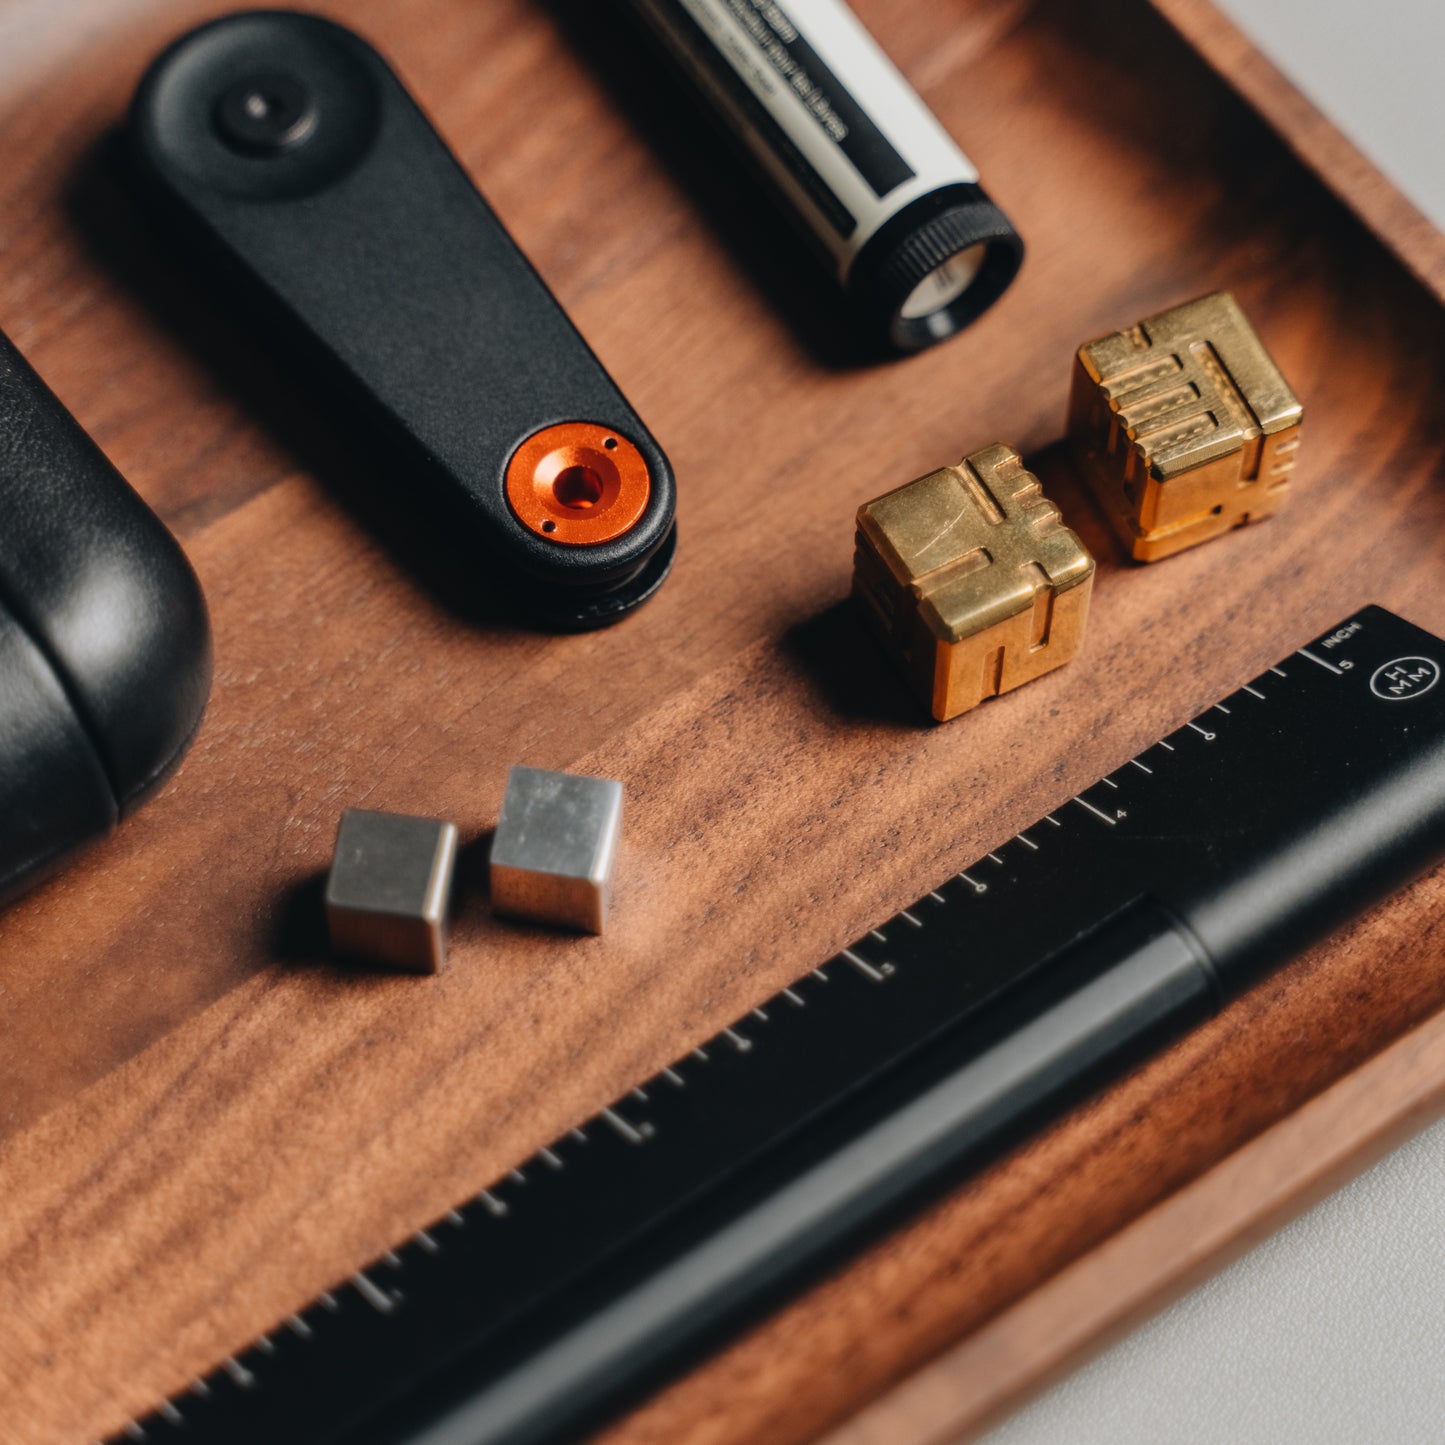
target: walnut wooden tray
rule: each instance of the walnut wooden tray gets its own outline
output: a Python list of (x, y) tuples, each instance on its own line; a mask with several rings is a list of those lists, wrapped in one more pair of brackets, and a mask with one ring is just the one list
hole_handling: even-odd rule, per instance
[[(0, 918), (0, 1438), (29, 1445), (93, 1441), (148, 1408), (332, 1283), (1340, 616), (1372, 600), (1444, 630), (1443, 332), (1435, 297), (1144, 0), (859, 2), (858, 10), (972, 156), (1032, 247), (1015, 290), (964, 337), (905, 363), (850, 366), (820, 286), (712, 143), (589, 0), (326, 0), (389, 55), (670, 454), (680, 481), (681, 560), (657, 600), (608, 633), (556, 638), (507, 629), (431, 590), (421, 549), (390, 521), (365, 459), (157, 243), (119, 185), (108, 140), (144, 64), (175, 34), (225, 6), (188, 0), (11, 0), (0, 15), (0, 324), (187, 544), (211, 601), (219, 651), (216, 693), (197, 748), (158, 800), (63, 876)], [(1439, 1102), (1445, 977), (1439, 873), (1350, 929), (610, 1430), (611, 1445), (783, 1445), (837, 1426), (853, 1442), (944, 1439), (979, 1422)], [(1080, 661), (947, 727), (924, 726), (844, 605), (857, 503), (998, 438), (1022, 447), (1100, 563), (1089, 641)], [(1234, 289), (1308, 409), (1296, 495), (1279, 518), (1149, 569), (1124, 565), (1058, 448), (1071, 352), (1082, 340), (1221, 285)], [(567, 941), (493, 921), (474, 887), (457, 921), (451, 969), (436, 980), (350, 975), (323, 962), (315, 885), (344, 805), (441, 814), (484, 838), (511, 761), (622, 778), (630, 810), (614, 925), (602, 940)], [(1218, 38), (1209, 11), (1169, 0), (1195, 39)], [(1428, 276), (1433, 233), (1397, 247)], [(879, 1393), (950, 1347), (953, 1352), (879, 1403)], [(1383, 201), (1369, 223), (1395, 243)]]

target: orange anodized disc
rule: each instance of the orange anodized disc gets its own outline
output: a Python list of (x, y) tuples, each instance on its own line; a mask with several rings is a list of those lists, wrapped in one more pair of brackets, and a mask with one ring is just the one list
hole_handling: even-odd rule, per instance
[(506, 467), (505, 484), (507, 499), (516, 516), (531, 532), (562, 545), (585, 545), (610, 541), (627, 533), (644, 514), (651, 492), (650, 471), (637, 447), (615, 431), (587, 422), (566, 422), (543, 428), (520, 444)]

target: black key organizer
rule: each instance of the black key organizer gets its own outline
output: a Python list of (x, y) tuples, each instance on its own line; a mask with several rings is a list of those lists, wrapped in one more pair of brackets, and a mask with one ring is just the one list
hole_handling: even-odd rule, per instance
[(376, 52), (352, 32), (313, 15), (261, 11), (224, 18), (183, 36), (152, 66), (135, 99), (130, 132), (142, 172), (178, 223), (212, 253), (213, 269), (268, 315), (301, 376), (323, 380), (344, 426), (357, 417), (382, 418), (398, 459), (397, 500), (407, 505), (419, 491), (473, 552), (477, 574), (532, 620), (566, 628), (592, 628), (617, 619), (650, 597), (668, 574), (675, 546), (673, 479), (667, 458), (395, 75)]

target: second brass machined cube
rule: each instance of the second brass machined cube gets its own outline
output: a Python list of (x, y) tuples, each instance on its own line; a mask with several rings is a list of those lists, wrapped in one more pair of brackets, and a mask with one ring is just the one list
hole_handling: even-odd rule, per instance
[(913, 687), (937, 720), (943, 721), (1068, 661), (1083, 640), (1095, 563), (1013, 449), (999, 443), (971, 455), (960, 464), (938, 470), (865, 504), (858, 512), (853, 588)]
[(1232, 295), (1221, 291), (1185, 303), (1081, 347), (1076, 357), (1069, 409), (1069, 433), (1080, 468), (1134, 560), (1155, 561), (1272, 513), (1284, 502), (1294, 467), (1303, 412), (1301, 406)]

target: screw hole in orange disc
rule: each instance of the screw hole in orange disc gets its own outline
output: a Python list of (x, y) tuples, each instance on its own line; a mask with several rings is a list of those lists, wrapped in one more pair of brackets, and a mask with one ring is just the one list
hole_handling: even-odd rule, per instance
[(505, 480), (507, 500), (523, 526), (553, 542), (568, 545), (593, 544), (612, 540), (628, 532), (644, 514), (651, 492), (650, 475), (645, 459), (630, 441), (592, 423), (568, 422), (544, 428), (522, 443), (507, 465)]

